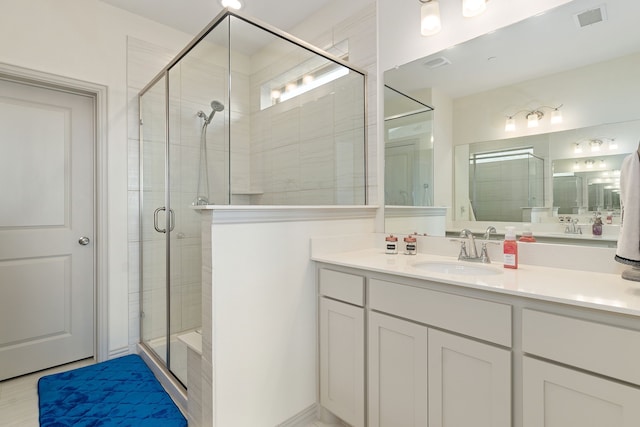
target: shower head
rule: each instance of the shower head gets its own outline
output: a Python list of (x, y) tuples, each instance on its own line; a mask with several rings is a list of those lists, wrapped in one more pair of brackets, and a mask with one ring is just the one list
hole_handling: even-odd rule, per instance
[(214, 111), (219, 112), (224, 110), (224, 105), (218, 101), (216, 100), (215, 100), (211, 102), (211, 106), (213, 110)]
[(216, 112), (219, 112), (224, 110), (224, 105), (218, 101), (214, 99), (211, 103), (212, 111), (206, 120), (205, 121), (208, 125), (211, 121)]

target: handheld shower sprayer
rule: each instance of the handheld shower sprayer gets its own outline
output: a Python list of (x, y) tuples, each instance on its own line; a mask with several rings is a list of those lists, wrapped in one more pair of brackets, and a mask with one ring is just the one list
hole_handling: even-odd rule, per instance
[(212, 110), (210, 114), (208, 116), (201, 110), (197, 112), (197, 116), (203, 118), (206, 125), (211, 124), (210, 123), (216, 112), (219, 112), (224, 110), (224, 105), (220, 102), (216, 100), (213, 100), (210, 105), (211, 105)]

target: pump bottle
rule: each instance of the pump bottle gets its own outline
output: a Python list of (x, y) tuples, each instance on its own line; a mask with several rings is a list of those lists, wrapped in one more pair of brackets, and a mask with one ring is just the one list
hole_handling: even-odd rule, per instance
[(506, 227), (505, 238), (503, 245), (504, 253), (504, 268), (518, 269), (518, 249), (515, 232), (515, 227), (509, 226)]

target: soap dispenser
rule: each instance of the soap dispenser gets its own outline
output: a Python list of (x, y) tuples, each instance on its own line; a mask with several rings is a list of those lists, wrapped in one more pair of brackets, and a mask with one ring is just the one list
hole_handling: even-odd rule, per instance
[(515, 227), (511, 226), (506, 227), (505, 238), (503, 245), (504, 253), (504, 268), (517, 269), (518, 267), (518, 249), (515, 232)]

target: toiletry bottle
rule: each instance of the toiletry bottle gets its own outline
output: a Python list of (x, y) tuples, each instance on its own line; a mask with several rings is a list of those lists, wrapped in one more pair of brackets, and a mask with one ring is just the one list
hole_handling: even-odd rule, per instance
[(415, 236), (414, 235), (410, 235), (404, 238), (405, 248), (404, 254), (407, 255), (416, 255), (417, 253), (417, 240)]
[(390, 235), (385, 238), (386, 249), (385, 252), (387, 254), (397, 254), (398, 252), (398, 240), (396, 236)]
[(522, 235), (521, 236), (518, 241), (521, 242), (536, 242), (536, 240), (533, 236), (531, 229), (531, 224), (524, 224), (523, 231)]
[(598, 236), (602, 235), (602, 228), (603, 226), (601, 217), (596, 214), (592, 227), (592, 233), (594, 236)]
[(503, 244), (504, 254), (504, 268), (518, 269), (518, 250), (515, 232), (515, 227), (509, 226), (506, 228), (505, 239)]

